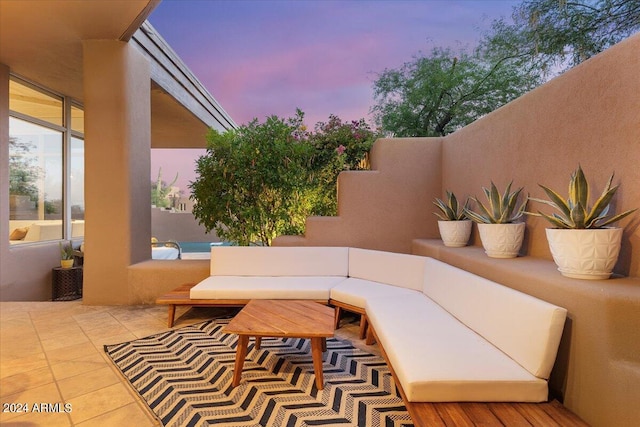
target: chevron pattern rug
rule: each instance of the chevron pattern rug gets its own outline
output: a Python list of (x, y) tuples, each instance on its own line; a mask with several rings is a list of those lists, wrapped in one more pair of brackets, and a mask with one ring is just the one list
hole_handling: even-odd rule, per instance
[(309, 340), (299, 339), (264, 338), (260, 350), (255, 350), (251, 341), (240, 384), (236, 389), (231, 387), (237, 339), (236, 335), (224, 334), (222, 330), (228, 320), (217, 319), (125, 343), (105, 346), (105, 351), (164, 426), (203, 426), (218, 425), (226, 427), (243, 426), (284, 427), (329, 425), (333, 426), (388, 427), (405, 427), (414, 426), (397, 392), (393, 379), (383, 359), (354, 347), (348, 342), (332, 338), (327, 340), (327, 350), (324, 354), (324, 390), (316, 390)]

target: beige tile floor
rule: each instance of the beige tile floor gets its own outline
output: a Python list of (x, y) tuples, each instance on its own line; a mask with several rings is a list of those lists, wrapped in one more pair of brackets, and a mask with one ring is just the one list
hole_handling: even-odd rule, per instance
[[(79, 301), (63, 302), (0, 302), (0, 400), (2, 407), (0, 414), (0, 426), (99, 426), (103, 427), (133, 425), (140, 427), (160, 425), (104, 353), (103, 345), (129, 341), (166, 330), (167, 306), (88, 306)], [(178, 308), (175, 328), (217, 317), (234, 314), (229, 309), (195, 308), (188, 310)], [(378, 346), (367, 346), (357, 337), (358, 331), (357, 318), (347, 317), (335, 335), (379, 355)], [(26, 407), (28, 412), (16, 412)]]

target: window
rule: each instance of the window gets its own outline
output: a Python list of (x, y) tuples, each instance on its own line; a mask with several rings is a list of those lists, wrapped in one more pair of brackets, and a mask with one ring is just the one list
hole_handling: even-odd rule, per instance
[(32, 84), (11, 76), (9, 88), (9, 106), (10, 110), (9, 131), (9, 227), (11, 244), (75, 238), (84, 236), (84, 142), (83, 138), (84, 114), (80, 106), (71, 104), (67, 98), (53, 94)]

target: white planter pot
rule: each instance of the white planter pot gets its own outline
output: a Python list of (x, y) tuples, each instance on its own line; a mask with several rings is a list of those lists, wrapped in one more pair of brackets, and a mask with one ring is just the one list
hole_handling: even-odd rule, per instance
[(450, 247), (462, 247), (467, 245), (471, 233), (472, 225), (472, 220), (448, 221), (438, 220), (438, 226), (441, 238), (445, 246)]
[(517, 257), (522, 245), (526, 225), (523, 221), (519, 223), (497, 224), (478, 224), (478, 229), (481, 241), (487, 255), (493, 258), (512, 258)]
[(609, 278), (617, 261), (620, 250), (623, 228), (615, 228), (592, 229), (545, 229), (550, 249), (554, 260), (561, 274), (567, 277), (593, 280)]

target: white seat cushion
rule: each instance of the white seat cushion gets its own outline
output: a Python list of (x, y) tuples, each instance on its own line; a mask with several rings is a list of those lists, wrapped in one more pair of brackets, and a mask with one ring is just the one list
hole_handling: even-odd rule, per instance
[(270, 247), (248, 246), (213, 246), (211, 250), (211, 264), (210, 269), (211, 275), (229, 276), (347, 276), (349, 259), (347, 247)]
[(424, 295), (404, 295), (393, 297), (372, 298), (367, 301), (366, 308), (367, 315), (409, 401), (416, 402), (479, 401), (505, 401), (539, 402), (547, 400), (547, 384), (545, 380), (536, 377), (502, 352), (456, 319)]
[(331, 299), (340, 302), (364, 309), (367, 299), (372, 298), (391, 296), (412, 294), (417, 295), (421, 294), (417, 291), (405, 288), (362, 279), (352, 278), (348, 278), (332, 288), (330, 294)]
[(244, 300), (257, 299), (301, 299), (328, 300), (331, 288), (345, 279), (345, 277), (336, 276), (304, 277), (281, 276), (277, 277), (265, 276), (210, 276), (199, 283), (190, 290), (190, 299), (240, 299)]
[(404, 254), (380, 251), (355, 248), (349, 248), (349, 277), (373, 281), (407, 288), (422, 291), (424, 277), (426, 257)]
[(450, 265), (427, 257), (424, 291), (426, 295), (462, 322), (499, 348), (537, 377), (548, 379), (554, 364), (566, 317), (566, 309), (554, 305)]

